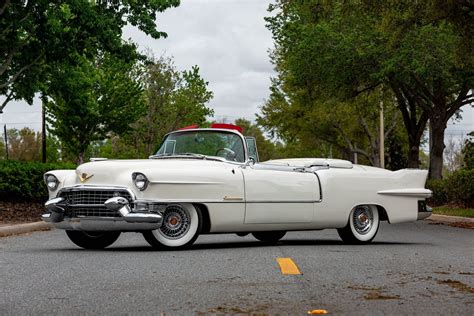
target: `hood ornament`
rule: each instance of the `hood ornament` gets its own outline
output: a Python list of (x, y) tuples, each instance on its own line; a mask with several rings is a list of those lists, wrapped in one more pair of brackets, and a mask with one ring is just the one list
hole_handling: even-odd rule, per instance
[(93, 174), (88, 175), (87, 173), (78, 173), (79, 179), (81, 183), (83, 183), (90, 179), (93, 175)]

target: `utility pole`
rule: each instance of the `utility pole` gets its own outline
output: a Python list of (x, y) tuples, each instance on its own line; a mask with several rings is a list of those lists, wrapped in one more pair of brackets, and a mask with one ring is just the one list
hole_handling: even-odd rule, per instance
[[(354, 157), (353, 155), (354, 163), (354, 164), (358, 164), (358, 153), (356, 152), (354, 152)], [(354, 148), (356, 149), (357, 148), (356, 144), (354, 144)]]
[(384, 153), (384, 117), (383, 98), (383, 94), (382, 92), (382, 97), (380, 103), (380, 131), (379, 135), (380, 135), (379, 145), (380, 165), (381, 168), (385, 168)]
[(45, 104), (46, 104), (44, 95), (42, 95), (42, 139), (42, 162), (45, 163), (46, 163), (46, 108)]
[(9, 159), (8, 144), (7, 132), (6, 123), (4, 126), (4, 135), (5, 143), (6, 157), (7, 161)]

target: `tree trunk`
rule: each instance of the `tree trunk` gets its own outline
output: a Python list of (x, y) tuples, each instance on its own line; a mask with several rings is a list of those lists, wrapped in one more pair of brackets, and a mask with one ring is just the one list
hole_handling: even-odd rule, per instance
[(41, 154), (43, 163), (46, 163), (47, 155), (46, 142), (46, 99), (43, 94), (42, 97), (42, 134), (41, 141), (42, 147), (41, 145), (42, 150)]
[(84, 152), (80, 152), (82, 153), (79, 153), (78, 158), (77, 156), (76, 162), (78, 166), (84, 163), (84, 154), (85, 156)]
[(420, 139), (418, 138), (410, 137), (410, 134), (409, 136), (409, 145), (408, 156), (407, 167), (410, 168), (419, 168), (420, 162), (419, 155)]
[(447, 122), (442, 115), (434, 115), (430, 120), (430, 151), (429, 178), (432, 179), (442, 179), (443, 163), (443, 155), (445, 147), (444, 140), (445, 130), (447, 126)]

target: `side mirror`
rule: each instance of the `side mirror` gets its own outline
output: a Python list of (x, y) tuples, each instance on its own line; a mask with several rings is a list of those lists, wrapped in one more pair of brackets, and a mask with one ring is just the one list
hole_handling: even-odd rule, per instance
[(251, 166), (255, 164), (255, 159), (253, 157), (249, 157), (247, 161), (245, 162), (244, 167), (245, 168), (249, 166)]

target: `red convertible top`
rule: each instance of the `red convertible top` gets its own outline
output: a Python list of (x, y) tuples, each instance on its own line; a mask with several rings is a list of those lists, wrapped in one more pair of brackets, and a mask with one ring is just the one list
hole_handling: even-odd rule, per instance
[[(211, 128), (216, 128), (225, 129), (236, 130), (241, 133), (243, 133), (243, 128), (239, 126), (233, 124), (219, 123), (213, 123), (212, 125), (211, 123)], [(182, 130), (195, 129), (200, 127), (197, 125), (192, 125), (184, 127), (183, 127), (177, 130)]]

